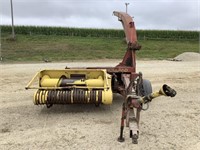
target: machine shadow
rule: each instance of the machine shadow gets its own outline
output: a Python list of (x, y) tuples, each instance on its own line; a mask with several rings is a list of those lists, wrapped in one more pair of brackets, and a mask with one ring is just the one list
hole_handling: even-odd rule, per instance
[(113, 103), (110, 105), (103, 105), (103, 104), (97, 107), (93, 104), (77, 104), (59, 105), (53, 105), (53, 106), (49, 108), (45, 107), (42, 108), (40, 113), (43, 114), (52, 114), (69, 113), (85, 113), (83, 112), (92, 113), (99, 113), (104, 112), (102, 113), (113, 111), (120, 108), (120, 111), (123, 101), (123, 97), (119, 94), (113, 94)]

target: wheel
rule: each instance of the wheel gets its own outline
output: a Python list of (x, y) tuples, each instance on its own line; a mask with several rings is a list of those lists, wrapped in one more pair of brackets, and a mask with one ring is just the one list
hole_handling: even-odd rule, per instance
[(132, 136), (132, 143), (134, 144), (138, 144), (138, 136), (139, 135), (135, 134), (133, 135)]
[(144, 96), (148, 95), (152, 93), (152, 89), (151, 82), (149, 80), (145, 79), (143, 79), (142, 87), (143, 85), (142, 89), (143, 89), (142, 95)]

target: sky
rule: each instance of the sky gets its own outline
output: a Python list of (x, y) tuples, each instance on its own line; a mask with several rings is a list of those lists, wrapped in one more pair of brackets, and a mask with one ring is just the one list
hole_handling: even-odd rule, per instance
[[(129, 3), (128, 8), (128, 14), (133, 17), (137, 29), (148, 29), (171, 30), (200, 30), (200, 0), (13, 0), (14, 24), (17, 25), (26, 25), (49, 26), (76, 27), (81, 28), (103, 28), (122, 29), (121, 25), (115, 16), (111, 15), (113, 11), (121, 11), (125, 12), (126, 8), (125, 3)], [(0, 0), (0, 25), (11, 25), (11, 13), (10, 0)]]

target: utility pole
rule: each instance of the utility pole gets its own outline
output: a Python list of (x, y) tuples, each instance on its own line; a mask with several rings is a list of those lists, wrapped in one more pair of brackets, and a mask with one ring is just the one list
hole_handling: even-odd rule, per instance
[(13, 5), (12, 0), (10, 0), (11, 6), (11, 12), (12, 26), (12, 38), (14, 41), (15, 38), (14, 25), (13, 10)]
[(126, 7), (126, 14), (128, 10), (128, 7), (129, 3), (125, 3)]

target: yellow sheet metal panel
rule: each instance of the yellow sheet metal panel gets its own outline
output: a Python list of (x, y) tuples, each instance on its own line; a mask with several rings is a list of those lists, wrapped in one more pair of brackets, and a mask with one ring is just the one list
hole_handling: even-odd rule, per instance
[(80, 85), (84, 84), (89, 87), (104, 87), (109, 86), (108, 84), (107, 77), (109, 77), (105, 70), (98, 70), (94, 69), (94, 70), (89, 69), (75, 70), (67, 69), (65, 70), (44, 70), (40, 72), (40, 80), (39, 80), (41, 88), (42, 87), (58, 87), (64, 79), (61, 79), (62, 76), (66, 77), (66, 79), (72, 79), (71, 76), (74, 75), (85, 75), (85, 78), (83, 79), (78, 79), (73, 82), (67, 84), (74, 85)]
[(44, 77), (42, 76), (47, 75), (51, 78), (59, 78), (63, 75), (67, 77), (67, 78), (71, 78), (71, 75), (75, 74), (79, 75), (78, 74), (82, 75), (80, 74), (85, 74), (85, 78), (86, 77), (85, 79), (89, 79), (93, 78), (91, 79), (96, 79), (100, 76), (102, 76), (103, 77), (105, 73), (104, 70), (98, 69), (65, 69), (63, 70), (44, 70), (40, 71), (40, 77)]
[(104, 80), (102, 79), (89, 79), (87, 80), (78, 80), (74, 82), (74, 85), (79, 85), (84, 84), (88, 87), (103, 87), (104, 85)]
[(57, 78), (51, 78), (47, 75), (44, 75), (41, 80), (40, 83), (41, 87), (57, 87), (57, 86), (59, 79)]
[(112, 104), (113, 96), (112, 90), (111, 89), (109, 90), (106, 91), (105, 89), (103, 93), (102, 103), (105, 104)]

